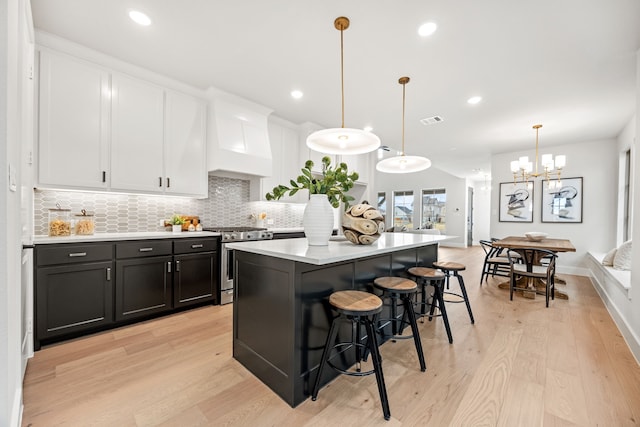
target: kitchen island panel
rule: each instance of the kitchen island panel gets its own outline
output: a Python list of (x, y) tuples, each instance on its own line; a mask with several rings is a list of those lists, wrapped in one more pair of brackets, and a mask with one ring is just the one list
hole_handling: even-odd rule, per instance
[[(309, 396), (314, 383), (324, 344), (333, 318), (336, 314), (332, 311), (328, 298), (335, 291), (351, 289), (373, 291), (373, 280), (377, 277), (391, 274), (395, 268), (407, 268), (419, 265), (430, 265), (437, 260), (437, 243), (423, 243), (428, 247), (401, 247), (394, 251), (385, 251), (372, 256), (359, 257), (344, 261), (324, 264), (301, 262), (284, 257), (278, 257), (236, 249), (236, 265), (234, 313), (234, 333), (233, 354), (236, 359), (259, 378), (291, 406), (295, 407)], [(353, 356), (338, 355), (333, 362), (344, 369), (354, 364)], [(339, 333), (339, 341), (350, 341), (352, 332), (350, 324), (345, 323)], [(383, 309), (381, 317), (402, 316), (401, 308), (393, 312), (388, 304)], [(321, 384), (325, 384), (338, 375), (333, 369), (326, 369)], [(323, 251), (328, 248), (309, 248), (311, 252)], [(367, 339), (362, 330), (361, 342)], [(315, 252), (311, 257), (317, 259)]]

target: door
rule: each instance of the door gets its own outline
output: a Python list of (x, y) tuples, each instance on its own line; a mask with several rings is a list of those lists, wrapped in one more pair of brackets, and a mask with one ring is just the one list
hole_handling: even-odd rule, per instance
[(163, 256), (161, 257), (137, 258), (116, 261), (116, 270), (115, 313), (116, 321), (141, 317), (169, 310), (172, 304), (172, 288), (171, 284), (172, 256)]
[(204, 252), (200, 253), (179, 255), (175, 256), (174, 293), (174, 308), (191, 305), (206, 301), (212, 302), (216, 299), (217, 265), (217, 252)]
[(467, 246), (472, 246), (473, 242), (473, 206), (474, 192), (472, 187), (468, 187), (468, 201), (467, 232)]

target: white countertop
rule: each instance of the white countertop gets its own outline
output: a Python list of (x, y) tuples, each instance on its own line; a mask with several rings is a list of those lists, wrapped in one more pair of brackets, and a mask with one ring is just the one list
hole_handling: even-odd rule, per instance
[(226, 248), (312, 264), (321, 265), (365, 257), (428, 245), (455, 238), (455, 236), (415, 234), (411, 233), (383, 233), (379, 239), (371, 245), (356, 245), (339, 236), (334, 236), (327, 246), (309, 246), (306, 238), (273, 240), (227, 243)]
[(158, 231), (156, 232), (137, 232), (115, 233), (98, 233), (91, 235), (83, 235), (61, 236), (54, 237), (46, 236), (34, 236), (33, 244), (75, 243), (106, 241), (139, 240), (150, 239), (182, 238), (201, 237), (211, 237), (220, 236), (220, 233), (208, 232), (191, 232), (187, 231), (175, 234), (170, 231)]

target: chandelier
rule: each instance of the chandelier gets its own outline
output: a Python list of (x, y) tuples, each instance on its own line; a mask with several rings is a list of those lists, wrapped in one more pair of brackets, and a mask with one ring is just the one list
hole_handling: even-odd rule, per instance
[[(528, 179), (542, 177), (549, 181), (549, 187), (562, 185), (560, 179), (562, 170), (566, 164), (566, 155), (557, 155), (554, 162), (552, 154), (542, 154), (541, 161), (542, 171), (539, 173), (538, 164), (538, 136), (539, 130), (543, 125), (537, 124), (532, 127), (536, 130), (535, 157), (535, 165), (529, 161), (528, 156), (522, 156), (517, 160), (511, 161), (511, 169), (514, 179), (514, 184), (520, 182), (526, 182), (530, 180)], [(556, 177), (556, 183), (551, 185), (550, 177)]]
[(380, 146), (381, 142), (379, 138), (373, 133), (359, 129), (349, 128), (344, 128), (344, 67), (343, 31), (349, 27), (350, 20), (345, 17), (337, 17), (334, 22), (334, 27), (340, 31), (341, 49), (341, 86), (342, 108), (342, 126), (338, 128), (325, 129), (314, 132), (307, 137), (306, 144), (310, 149), (324, 153), (331, 154), (364, 154), (375, 150)]
[(400, 155), (382, 160), (377, 163), (376, 168), (378, 171), (388, 173), (410, 173), (425, 170), (431, 166), (431, 161), (427, 158), (419, 156), (406, 156), (404, 151), (405, 119), (405, 92), (406, 84), (410, 81), (410, 77), (401, 77), (398, 82), (402, 85), (403, 89), (402, 127), (402, 150)]

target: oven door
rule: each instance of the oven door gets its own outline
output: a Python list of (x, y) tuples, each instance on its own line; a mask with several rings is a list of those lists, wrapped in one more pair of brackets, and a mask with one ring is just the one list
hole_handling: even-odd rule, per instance
[(220, 270), (221, 274), (220, 283), (220, 304), (227, 304), (233, 302), (234, 262), (234, 251), (226, 248), (226, 244), (222, 243), (221, 246), (221, 266)]

